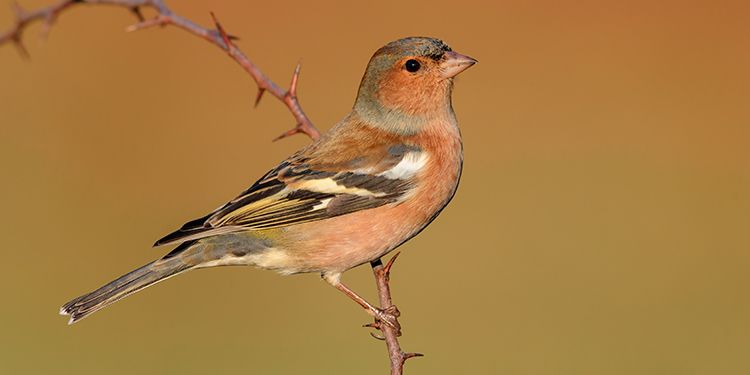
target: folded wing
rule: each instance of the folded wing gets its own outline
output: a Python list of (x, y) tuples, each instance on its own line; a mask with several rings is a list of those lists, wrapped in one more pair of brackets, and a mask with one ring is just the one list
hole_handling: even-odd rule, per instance
[(340, 156), (334, 166), (319, 159), (312, 160), (299, 154), (281, 163), (236, 198), (204, 217), (188, 222), (179, 229), (156, 242), (154, 246), (190, 241), (210, 236), (240, 231), (269, 229), (326, 219), (388, 204), (395, 204), (407, 197), (414, 187), (417, 173), (424, 167), (428, 157), (426, 153), (414, 147), (400, 144), (383, 145), (380, 153), (366, 162), (359, 160), (340, 162)]

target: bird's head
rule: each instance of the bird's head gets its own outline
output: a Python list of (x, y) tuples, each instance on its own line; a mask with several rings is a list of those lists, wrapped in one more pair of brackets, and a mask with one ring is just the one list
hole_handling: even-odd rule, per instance
[(438, 39), (425, 37), (409, 37), (392, 42), (379, 49), (372, 57), (362, 80), (354, 107), (354, 111), (369, 123), (403, 134), (417, 133), (421, 123), (439, 116), (452, 115), (451, 100), (452, 82), (454, 77), (477, 62), (475, 59), (452, 51), (450, 47)]

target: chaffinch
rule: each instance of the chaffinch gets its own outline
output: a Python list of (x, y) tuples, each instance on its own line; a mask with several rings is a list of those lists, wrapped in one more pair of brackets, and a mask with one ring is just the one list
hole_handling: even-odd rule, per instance
[(156, 242), (155, 246), (177, 244), (176, 248), (161, 258), (129, 273), (92, 292), (65, 303), (60, 314), (69, 315), (71, 324), (127, 296), (165, 279), (192, 269), (233, 265), (251, 265), (285, 274), (319, 272), (326, 281), (359, 303), (375, 318), (387, 321), (385, 313), (372, 305), (341, 283), (341, 274), (354, 267), (380, 258), (423, 230), (449, 202), (457, 189), (462, 167), (462, 141), (451, 102), (453, 78), (478, 61), (457, 53), (437, 38), (411, 37), (392, 42), (376, 51), (366, 68), (352, 112), (316, 141), (284, 160), (236, 198), (205, 216), (187, 223), (179, 229)]

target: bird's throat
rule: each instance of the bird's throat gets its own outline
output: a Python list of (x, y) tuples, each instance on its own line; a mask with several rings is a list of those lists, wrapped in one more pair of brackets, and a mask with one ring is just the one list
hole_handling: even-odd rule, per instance
[(396, 109), (386, 108), (376, 100), (370, 100), (359, 98), (354, 108), (354, 114), (363, 120), (363, 122), (374, 127), (382, 129), (394, 134), (407, 136), (416, 134), (420, 131), (427, 119), (419, 115), (410, 115)]

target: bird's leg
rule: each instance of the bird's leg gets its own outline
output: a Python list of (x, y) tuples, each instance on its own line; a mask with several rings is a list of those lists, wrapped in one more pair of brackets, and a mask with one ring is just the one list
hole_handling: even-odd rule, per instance
[(377, 321), (376, 325), (366, 325), (370, 327), (378, 328), (377, 323), (384, 323), (392, 327), (400, 336), (400, 325), (397, 319), (399, 317), (400, 313), (394, 305), (386, 309), (381, 309), (374, 306), (349, 288), (340, 281), (340, 274), (323, 274), (322, 276), (324, 280), (356, 302), (362, 307)]

